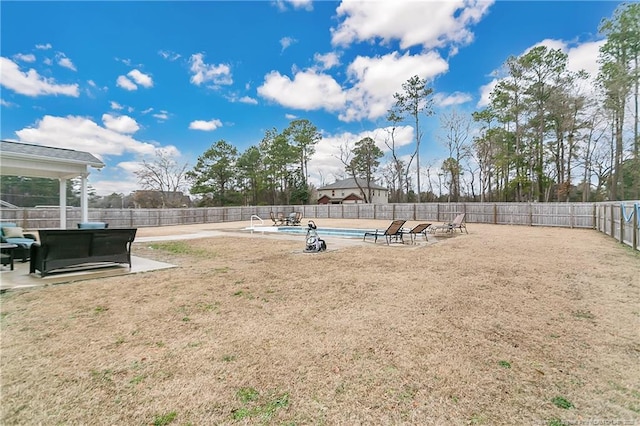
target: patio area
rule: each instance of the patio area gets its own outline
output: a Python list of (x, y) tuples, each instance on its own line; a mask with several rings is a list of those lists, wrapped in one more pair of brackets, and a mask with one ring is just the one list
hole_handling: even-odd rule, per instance
[[(0, 271), (0, 292), (40, 287), (49, 285), (140, 273), (175, 267), (175, 264), (161, 262), (138, 256), (132, 255), (132, 268), (125, 265), (110, 264), (98, 265), (94, 268), (73, 270), (73, 268), (68, 268), (62, 272), (51, 274), (41, 278), (39, 274), (29, 274), (29, 261), (24, 263), (19, 260), (15, 260), (13, 272), (9, 267), (3, 265)], [(237, 238), (261, 238), (282, 239), (300, 241), (300, 246), (302, 251), (304, 236), (279, 233), (250, 232), (246, 229), (252, 224), (248, 221), (241, 222), (201, 224), (139, 228), (134, 243), (133, 254), (137, 244), (154, 242), (187, 240), (225, 236), (233, 236)], [(378, 228), (383, 229), (388, 226), (388, 221), (367, 220), (315, 219), (324, 226), (337, 228), (356, 225), (365, 229)], [(344, 238), (333, 236), (323, 236), (328, 243), (329, 250), (356, 245), (366, 244), (359, 238)], [(429, 244), (437, 241), (435, 236), (429, 236)]]
[(132, 267), (130, 268), (126, 265), (112, 264), (96, 265), (93, 269), (74, 270), (68, 267), (64, 272), (54, 273), (41, 278), (39, 274), (29, 274), (29, 261), (23, 263), (19, 260), (14, 263), (14, 271), (10, 270), (9, 266), (3, 265), (0, 274), (0, 292), (25, 289), (85, 280), (110, 277), (151, 271), (175, 267), (176, 265), (152, 260), (136, 256), (132, 256)]

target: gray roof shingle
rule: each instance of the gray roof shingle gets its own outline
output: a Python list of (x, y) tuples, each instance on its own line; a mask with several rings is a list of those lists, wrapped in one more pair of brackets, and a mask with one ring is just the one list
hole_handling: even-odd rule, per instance
[[(340, 180), (328, 185), (322, 187), (317, 190), (342, 189), (352, 189), (358, 187), (354, 178), (347, 178), (349, 179)], [(373, 182), (369, 185), (373, 189), (383, 190), (387, 190), (387, 188)], [(367, 187), (366, 182), (362, 179), (357, 179), (363, 189)]]
[(12, 153), (19, 154), (36, 158), (57, 159), (71, 162), (84, 163), (96, 168), (100, 168), (106, 165), (93, 155), (87, 152), (73, 150), (60, 148), (52, 147), (2, 140), (0, 144), (0, 153)]

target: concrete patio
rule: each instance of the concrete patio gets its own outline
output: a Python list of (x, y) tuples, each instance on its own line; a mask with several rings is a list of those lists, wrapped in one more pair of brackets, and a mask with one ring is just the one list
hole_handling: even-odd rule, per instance
[[(79, 269), (67, 268), (61, 272), (41, 277), (39, 273), (29, 274), (29, 261), (24, 263), (19, 260), (15, 261), (13, 271), (7, 266), (3, 265), (0, 271), (0, 292), (41, 287), (50, 285), (123, 275), (147, 272), (179, 266), (132, 255), (132, 266), (112, 264), (97, 265), (90, 269)], [(229, 223), (216, 223), (140, 228), (133, 244), (174, 240), (183, 240), (232, 235), (236, 238), (261, 238), (297, 240), (301, 242), (301, 253), (305, 236), (289, 234), (256, 232), (252, 233), (246, 230), (252, 224), (248, 221)], [(350, 220), (321, 219), (317, 222), (330, 227), (346, 227), (353, 226), (355, 221), (360, 227), (385, 229), (389, 221), (363, 220), (354, 221)], [(329, 236), (324, 238), (331, 250), (352, 245), (371, 244), (364, 242), (359, 238), (345, 238)], [(429, 245), (437, 241), (434, 235), (429, 235)], [(426, 240), (417, 245), (427, 244)]]
[(132, 256), (132, 266), (112, 264), (98, 265), (91, 269), (75, 270), (68, 268), (63, 272), (55, 273), (42, 277), (37, 273), (29, 274), (29, 262), (16, 261), (14, 264), (14, 271), (10, 270), (9, 266), (2, 266), (0, 273), (0, 292), (11, 290), (17, 290), (71, 282), (84, 280), (145, 272), (173, 267), (177, 266), (171, 264), (155, 261), (135, 256)]

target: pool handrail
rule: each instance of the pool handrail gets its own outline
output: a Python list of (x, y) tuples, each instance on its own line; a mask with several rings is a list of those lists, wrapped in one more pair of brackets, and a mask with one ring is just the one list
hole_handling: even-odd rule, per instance
[(258, 215), (252, 214), (250, 220), (250, 225), (251, 233), (253, 233), (254, 227), (253, 222), (254, 218), (260, 221), (260, 224), (263, 225), (264, 223), (264, 222)]

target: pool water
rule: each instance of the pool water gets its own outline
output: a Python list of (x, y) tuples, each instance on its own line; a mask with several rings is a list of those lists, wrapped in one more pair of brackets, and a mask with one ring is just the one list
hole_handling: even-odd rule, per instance
[[(326, 228), (318, 227), (316, 230), (319, 236), (335, 236), (347, 238), (363, 238), (365, 232), (372, 232), (375, 230), (369, 229), (360, 229), (338, 228)], [(282, 226), (278, 227), (272, 226), (274, 227), (254, 227), (253, 232), (279, 232), (300, 235), (306, 235), (309, 227), (295, 226)]]

